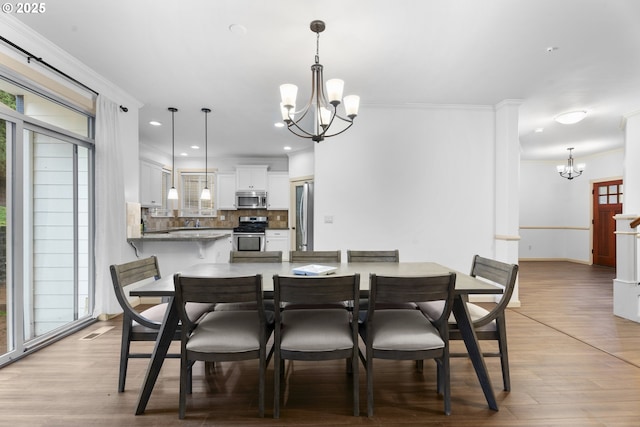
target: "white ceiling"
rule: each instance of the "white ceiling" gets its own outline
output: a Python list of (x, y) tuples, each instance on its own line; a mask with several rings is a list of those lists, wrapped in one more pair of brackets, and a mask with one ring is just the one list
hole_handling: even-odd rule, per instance
[[(209, 120), (209, 156), (239, 156), (284, 155), (283, 146), (290, 145), (295, 151), (313, 144), (273, 125), (279, 119), (279, 85), (287, 82), (299, 85), (299, 104), (310, 95), (310, 67), (314, 60), (316, 40), (308, 25), (313, 19), (325, 20), (327, 27), (320, 37), (320, 59), (327, 78), (338, 77), (345, 80), (345, 94), (360, 94), (362, 116), (369, 106), (395, 106), (429, 104), (495, 105), (506, 99), (521, 99), (519, 131), (522, 159), (565, 159), (567, 147), (575, 147), (575, 158), (622, 147), (624, 135), (621, 124), (624, 115), (640, 108), (640, 0), (329, 0), (315, 1), (285, 0), (136, 0), (58, 0), (46, 3), (45, 14), (21, 14), (16, 17), (145, 104), (140, 111), (140, 141), (170, 152), (171, 138), (169, 106), (176, 106), (176, 152), (185, 151), (196, 157), (204, 153), (188, 148), (191, 144), (204, 145), (204, 106), (213, 110)], [(585, 108), (589, 116), (576, 125), (561, 125), (552, 120), (558, 113)], [(233, 23), (247, 28), (244, 35), (229, 30)], [(164, 123), (160, 128), (147, 125), (150, 119)], [(534, 133), (535, 128), (544, 128), (543, 133)], [(547, 47), (559, 48), (548, 53)]]

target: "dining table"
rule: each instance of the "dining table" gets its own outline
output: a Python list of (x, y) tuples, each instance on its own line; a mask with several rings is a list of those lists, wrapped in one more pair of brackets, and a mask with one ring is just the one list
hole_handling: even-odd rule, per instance
[[(472, 323), (465, 301), (472, 294), (501, 294), (504, 290), (499, 286), (483, 281), (434, 262), (364, 262), (360, 263), (322, 263), (322, 266), (335, 267), (331, 274), (343, 275), (360, 274), (360, 290), (365, 298), (369, 288), (369, 274), (385, 276), (417, 276), (446, 274), (450, 272), (456, 272), (455, 296), (452, 310), (489, 408), (497, 411), (498, 407), (485, 362)], [(174, 296), (175, 292), (173, 274), (143, 285), (130, 292), (130, 296), (149, 297), (162, 297), (169, 302), (163, 321), (146, 373), (140, 392), (135, 415), (144, 413), (164, 361), (175, 333), (179, 325), (179, 317)], [(235, 277), (262, 274), (263, 291), (268, 298), (273, 292), (273, 275), (290, 276), (294, 275), (293, 270), (309, 264), (301, 263), (280, 262), (282, 263), (199, 263), (176, 273), (186, 276), (201, 277)]]

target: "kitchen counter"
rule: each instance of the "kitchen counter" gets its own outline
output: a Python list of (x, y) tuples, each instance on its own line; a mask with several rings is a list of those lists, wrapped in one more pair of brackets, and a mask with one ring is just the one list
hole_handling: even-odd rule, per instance
[(231, 230), (227, 229), (220, 229), (199, 227), (201, 228), (180, 228), (164, 230), (157, 230), (144, 232), (140, 238), (129, 238), (128, 241), (143, 241), (147, 240), (162, 241), (211, 241), (219, 239), (226, 238), (231, 236)]
[(143, 233), (141, 237), (131, 238), (127, 238), (127, 242), (135, 249), (136, 256), (140, 256), (140, 252), (145, 252), (144, 246), (150, 244), (153, 254), (163, 250), (159, 245), (172, 247), (171, 249), (166, 248), (172, 252), (184, 252), (189, 248), (184, 246), (179, 247), (175, 246), (180, 244), (184, 245), (190, 242), (196, 243), (198, 258), (203, 259), (206, 257), (205, 248), (219, 241), (225, 242), (230, 246), (230, 238), (232, 234), (232, 230), (228, 229), (220, 229), (200, 227), (196, 228), (179, 228), (164, 230), (156, 230)]

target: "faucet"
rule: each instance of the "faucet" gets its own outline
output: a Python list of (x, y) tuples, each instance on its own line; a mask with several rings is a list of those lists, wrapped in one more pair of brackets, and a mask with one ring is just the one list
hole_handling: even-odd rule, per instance
[(200, 227), (200, 220), (198, 219), (196, 219), (195, 227), (198, 228)]
[(184, 227), (188, 227), (189, 225), (192, 221), (191, 219), (186, 219), (184, 222)]

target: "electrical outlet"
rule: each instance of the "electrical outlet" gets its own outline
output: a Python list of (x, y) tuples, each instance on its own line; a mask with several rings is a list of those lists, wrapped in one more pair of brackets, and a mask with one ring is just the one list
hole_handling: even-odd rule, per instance
[(220, 218), (221, 221), (224, 221), (226, 219), (225, 215), (221, 215)]
[(325, 216), (324, 219), (324, 223), (330, 224), (333, 223), (333, 216)]

